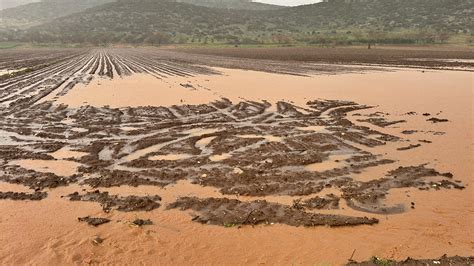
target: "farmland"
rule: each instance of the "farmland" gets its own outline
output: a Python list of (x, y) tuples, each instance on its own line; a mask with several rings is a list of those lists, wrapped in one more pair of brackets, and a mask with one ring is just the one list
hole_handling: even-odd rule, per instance
[(474, 0), (68, 0), (0, 0), (0, 265), (474, 265), (474, 186), (474, 35)]
[(236, 48), (225, 48), (213, 47), (207, 48), (201, 47), (180, 49), (180, 51), (193, 54), (224, 56), (234, 58), (240, 58), (283, 61), (325, 63), (377, 65), (410, 67), (417, 68), (424, 68), (445, 69), (456, 68), (460, 69), (465, 68), (469, 69), (473, 67), (474, 54), (472, 48), (464, 46), (395, 46), (373, 45), (371, 50), (365, 46), (333, 47), (333, 49), (313, 47), (276, 47), (270, 48), (266, 47)]
[[(1, 244), (8, 247), (8, 252), (0, 252), (0, 260), (10, 263), (99, 262), (132, 262), (131, 257), (138, 256), (141, 262), (150, 263), (158, 251), (165, 263), (186, 263), (180, 254), (204, 256), (207, 263), (226, 262), (229, 256), (237, 260), (246, 253), (252, 264), (261, 262), (267, 249), (282, 251), (274, 258), (264, 256), (266, 262), (286, 261), (297, 250), (304, 250), (303, 263), (314, 260), (313, 252), (329, 260), (344, 263), (351, 257), (364, 262), (383, 242), (382, 256), (389, 256), (402, 240), (409, 244), (390, 258), (398, 260), (411, 256), (436, 258), (443, 254), (468, 256), (470, 244), (469, 234), (421, 234), (413, 240), (411, 230), (433, 226), (426, 216), (442, 212), (435, 224), (443, 229), (463, 227), (470, 223), (469, 210), (472, 176), (469, 137), (472, 133), (468, 79), (472, 76), (472, 54), (465, 51), (426, 51), (377, 50), (369, 56), (365, 49), (326, 49), (324, 53), (303, 48), (228, 50), (133, 48), (51, 49), (0, 49), (0, 187), (1, 211), (10, 219), (0, 220)], [(9, 245), (3, 243), (18, 237), (26, 239), (30, 234), (35, 239), (22, 248), (16, 243)], [(423, 254), (414, 247), (423, 243), (433, 248)], [(283, 250), (273, 237), (287, 239), (287, 245)], [(312, 241), (331, 250), (314, 251)], [(13, 226), (21, 226), (25, 233), (14, 234)], [(353, 245), (366, 247), (355, 255)], [(212, 253), (226, 254), (209, 259)]]

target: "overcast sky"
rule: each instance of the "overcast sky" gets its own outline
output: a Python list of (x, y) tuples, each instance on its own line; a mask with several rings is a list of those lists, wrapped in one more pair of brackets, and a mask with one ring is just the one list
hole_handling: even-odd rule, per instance
[(320, 0), (254, 0), (255, 2), (259, 2), (273, 4), (291, 6), (302, 5), (306, 4), (310, 4), (318, 2), (320, 2)]

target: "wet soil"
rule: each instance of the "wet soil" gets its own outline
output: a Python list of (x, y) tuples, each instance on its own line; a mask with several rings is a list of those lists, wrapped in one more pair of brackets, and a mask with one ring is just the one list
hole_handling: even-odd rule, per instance
[[(422, 190), (454, 189), (463, 190), (465, 187), (454, 180), (452, 173), (441, 173), (432, 168), (428, 168), (424, 165), (417, 166), (399, 167), (396, 169), (389, 171), (385, 177), (367, 182), (361, 183), (354, 183), (342, 188), (342, 196), (346, 201), (349, 207), (354, 209), (372, 213), (387, 214), (401, 213), (405, 211), (404, 206), (399, 204), (390, 206), (383, 203), (383, 199), (389, 194), (389, 190), (395, 188), (406, 188), (413, 187)], [(434, 180), (426, 179), (424, 178), (434, 178)]]
[(433, 123), (438, 123), (449, 122), (449, 120), (448, 119), (438, 118), (433, 117), (426, 120)]
[(302, 209), (317, 209), (321, 210), (324, 209), (328, 210), (339, 209), (339, 204), (340, 198), (337, 196), (333, 194), (329, 194), (323, 197), (321, 197), (317, 196), (303, 201), (300, 199), (295, 200), (293, 204), (293, 208)]
[(32, 193), (18, 192), (0, 192), (0, 200), (6, 200), (4, 199), (15, 200), (41, 200), (47, 197), (47, 193), (45, 192), (36, 192)]
[(421, 146), (421, 144), (411, 144), (408, 146), (397, 148), (397, 150), (401, 151), (413, 149), (417, 148)]
[(244, 225), (270, 224), (279, 223), (294, 226), (308, 226), (308, 227), (325, 225), (334, 227), (341, 226), (369, 225), (378, 223), (378, 219), (363, 217), (351, 217), (339, 215), (332, 215), (309, 213), (296, 208), (274, 203), (270, 203), (264, 200), (260, 201), (247, 202), (243, 202), (234, 199), (216, 198), (211, 198), (201, 199), (193, 197), (184, 197), (179, 199), (166, 207), (169, 209), (192, 210), (196, 212), (192, 220), (200, 223), (218, 225), (229, 227)]
[[(326, 100), (308, 101), (304, 107), (282, 101), (272, 104), (266, 101), (243, 101), (235, 103), (225, 98), (207, 104), (193, 105), (175, 105), (171, 107), (136, 107), (116, 108), (87, 106), (76, 108), (46, 102), (31, 106), (25, 111), (2, 115), (5, 135), (12, 142), (11, 146), (1, 146), (4, 163), (0, 165), (0, 180), (16, 184), (22, 184), (38, 191), (76, 183), (88, 185), (94, 188), (149, 185), (163, 187), (185, 180), (197, 185), (216, 188), (224, 195), (261, 197), (278, 195), (307, 196), (318, 193), (327, 188), (337, 189), (350, 208), (371, 213), (400, 213), (406, 209), (401, 205), (389, 206), (383, 201), (391, 189), (403, 187), (430, 189), (430, 183), (445, 189), (452, 188), (463, 189), (462, 185), (451, 181), (451, 177), (421, 166), (406, 166), (392, 171), (369, 182), (361, 182), (348, 177), (371, 167), (395, 164), (395, 160), (370, 152), (371, 148), (396, 144), (404, 141), (401, 137), (384, 133), (352, 122), (347, 117), (348, 113), (366, 110), (372, 107), (348, 101)], [(131, 197), (124, 198), (95, 190), (82, 195), (78, 193), (70, 195), (71, 200), (99, 202), (106, 212), (115, 209), (122, 211), (152, 210), (159, 207), (159, 197)], [(79, 163), (76, 174), (69, 176), (61, 176), (54, 173), (24, 169), (21, 165), (22, 160), (33, 158), (43, 158), (42, 166), (57, 162), (49, 153), (73, 146), (71, 154), (81, 153), (79, 157), (63, 155), (65, 162)], [(337, 207), (339, 199), (314, 198), (299, 205), (307, 209), (329, 209)], [(376, 112), (369, 115), (367, 122), (385, 128), (402, 122), (398, 120), (391, 122), (383, 117), (389, 114)], [(398, 150), (416, 149), (421, 144), (411, 144)], [(31, 123), (32, 116), (36, 117), (36, 123), (49, 125), (39, 127)], [(327, 168), (318, 168), (317, 164), (332, 166)], [(48, 132), (61, 132), (61, 136), (52, 134)], [(19, 165), (9, 165), (14, 159)], [(123, 128), (124, 124), (133, 129)]]
[(370, 261), (362, 262), (351, 262), (346, 265), (352, 265), (354, 266), (359, 265), (363, 266), (380, 265), (388, 265), (419, 266), (431, 266), (440, 265), (444, 266), (459, 265), (470, 265), (474, 264), (474, 257), (463, 257), (457, 256), (449, 257), (445, 255), (438, 259), (420, 259), (408, 258), (402, 261), (396, 261), (374, 257)]
[(451, 69), (449, 68), (473, 68), (472, 58), (474, 57), (471, 49), (467, 47), (443, 47), (432, 46), (430, 47), (407, 47), (385, 46), (379, 46), (374, 49), (367, 49), (367, 47), (337, 47), (329, 48), (307, 47), (263, 48), (203, 48), (179, 49), (180, 52), (188, 53), (197, 57), (204, 55), (226, 58), (237, 58), (241, 60), (251, 59), (294, 62), (350, 64), (370, 64), (390, 66), (414, 67)]
[(153, 222), (149, 219), (143, 220), (145, 219), (136, 219), (131, 223), (134, 225), (139, 227), (147, 225), (153, 225)]
[(67, 196), (72, 201), (88, 201), (97, 202), (101, 205), (104, 212), (109, 212), (113, 209), (120, 211), (126, 212), (139, 211), (150, 211), (160, 207), (161, 197), (157, 196), (149, 197), (142, 197), (134, 196), (120, 197), (116, 195), (111, 195), (107, 192), (101, 192), (97, 190), (92, 192), (88, 192), (82, 195), (77, 192), (71, 194)]
[(406, 121), (407, 120), (389, 121), (388, 121), (383, 118), (370, 118), (366, 119), (360, 119), (357, 121), (362, 122), (367, 122), (380, 127), (385, 127), (401, 123), (405, 123)]
[(97, 226), (108, 223), (112, 220), (105, 218), (99, 218), (87, 216), (85, 217), (80, 217), (79, 216), (78, 221), (82, 222), (86, 222), (88, 224), (92, 226)]
[[(135, 230), (148, 234), (139, 240), (112, 242), (124, 232), (107, 234), (106, 253), (122, 251), (110, 247), (129, 245), (127, 250), (148, 256), (160, 248), (156, 243), (178, 251), (163, 255), (171, 265), (176, 261), (175, 255), (192, 251), (219, 254), (228, 243), (247, 247), (240, 235), (230, 239), (213, 238), (214, 230), (228, 230), (199, 224), (212, 224), (227, 227), (248, 225), (246, 235), (265, 234), (268, 230), (286, 240), (297, 234), (291, 246), (300, 251), (302, 238), (312, 242), (325, 227), (303, 230), (294, 227), (323, 225), (348, 228), (331, 229), (318, 242), (323, 248), (315, 251), (311, 246), (304, 246), (306, 254), (337, 253), (334, 243), (351, 236), (353, 245), (369, 245), (358, 259), (370, 257), (376, 243), (389, 243), (390, 248), (399, 244), (399, 232), (404, 233), (404, 241), (415, 244), (398, 253), (397, 258), (405, 257), (408, 249), (422, 249), (421, 241), (437, 239), (440, 233), (447, 239), (462, 239), (464, 250), (469, 244), (459, 228), (464, 223), (453, 223), (469, 208), (457, 202), (470, 191), (467, 161), (463, 155), (471, 150), (459, 148), (458, 139), (471, 139), (468, 134), (461, 135), (445, 126), (458, 126), (463, 117), (444, 112), (451, 124), (436, 120), (427, 121), (426, 110), (438, 117), (449, 105), (431, 100), (435, 106), (425, 109), (403, 104), (389, 110), (399, 114), (390, 114), (377, 104), (393, 105), (392, 101), (379, 102), (389, 90), (368, 90), (360, 97), (339, 92), (330, 101), (314, 97), (316, 91), (326, 95), (322, 89), (317, 88), (294, 102), (288, 99), (288, 88), (327, 86), (312, 79), (295, 75), (347, 73), (361, 71), (363, 67), (330, 66), (261, 61), (249, 65), (247, 60), (185, 55), (144, 49), (114, 49), (85, 51), (77, 49), (64, 60), (0, 82), (0, 178), (7, 192), (24, 186), (36, 191), (2, 193), (8, 199), (28, 200), (42, 194), (44, 200), (32, 202), (2, 201), (24, 207), (38, 207), (45, 220), (58, 215), (47, 204), (58, 204), (69, 210), (71, 205), (78, 206), (78, 212), (54, 221), (62, 225), (71, 220), (74, 228), (77, 218), (100, 212), (98, 203), (112, 220), (135, 221), (137, 211), (148, 211), (156, 226), (163, 230), (151, 245), (154, 249), (137, 251), (136, 244), (153, 237), (152, 230)], [(133, 85), (138, 75), (144, 75), (166, 86), (177, 92), (172, 104), (117, 104), (104, 105), (94, 103), (60, 104), (58, 98), (83, 89), (92, 82), (105, 84), (87, 87), (98, 90), (110, 80)], [(293, 75), (278, 80), (288, 82), (281, 86), (272, 79), (281, 75), (264, 73), (233, 76), (240, 97), (226, 98), (198, 82), (189, 81), (196, 75), (215, 78), (224, 72), (201, 64), (260, 70)], [(250, 93), (253, 87), (247, 87), (245, 76), (259, 80), (258, 87), (266, 88), (266, 92), (242, 98), (242, 86)], [(160, 237), (183, 230), (183, 225), (177, 230), (161, 227), (163, 223), (171, 228), (179, 218), (189, 230), (168, 243)], [(35, 64), (55, 58), (53, 51), (31, 61), (20, 51), (15, 64)], [(57, 246), (70, 248), (73, 237), (66, 235), (63, 243), (52, 243), (48, 233), (48, 246), (41, 249), (58, 255)], [(180, 98), (182, 93), (208, 93), (195, 104)], [(13, 208), (6, 210), (19, 221), (28, 221), (28, 215), (36, 210), (17, 212)], [(400, 104), (419, 97), (394, 90)], [(411, 78), (432, 77), (439, 82), (446, 79), (419, 72), (406, 75)], [(444, 243), (434, 256), (458, 249)], [(108, 230), (119, 223), (110, 223), (99, 229), (81, 226), (81, 230)], [(344, 85), (349, 84), (353, 74), (337, 76)], [(256, 231), (252, 225), (275, 223), (291, 226), (262, 226)], [(44, 221), (30, 221), (31, 227), (41, 227)], [(193, 242), (195, 237), (211, 237), (202, 243)], [(437, 232), (440, 219), (447, 232)], [(445, 205), (439, 209), (426, 209), (441, 202)], [(27, 252), (10, 248), (9, 255)], [(58, 166), (77, 165), (74, 169), (58, 169)], [(217, 249), (208, 249), (208, 243), (219, 243)], [(265, 237), (266, 245), (274, 245), (275, 240)], [(294, 78), (308, 79), (301, 83), (294, 83)], [(138, 219), (135, 227), (149, 222)], [(76, 254), (71, 261), (84, 262)], [(303, 255), (306, 263), (315, 256)], [(437, 217), (433, 222), (419, 217)], [(51, 231), (29, 228), (36, 233)], [(192, 188), (181, 190), (183, 182)], [(182, 84), (175, 88), (170, 79)], [(284, 94), (273, 93), (285, 87)], [(105, 240), (98, 236), (95, 245)], [(345, 98), (373, 104), (361, 104)], [(41, 161), (40, 166), (27, 163)], [(9, 262), (22, 260), (10, 257)], [(378, 222), (378, 226), (363, 226)], [(251, 240), (259, 244), (260, 237)], [(362, 92), (364, 87), (353, 86)], [(163, 204), (172, 209), (159, 208)], [(358, 231), (350, 231), (356, 224)], [(454, 105), (464, 98), (459, 96)], [(421, 234), (412, 237), (412, 231)], [(441, 160), (431, 154), (439, 154)], [(57, 195), (69, 195), (63, 199)]]
[(78, 176), (59, 176), (52, 173), (44, 173), (25, 169), (18, 166), (2, 165), (0, 172), (0, 180), (6, 182), (14, 184), (21, 184), (37, 191), (43, 190), (46, 188), (56, 188), (62, 186), (66, 186), (72, 183), (77, 182)]

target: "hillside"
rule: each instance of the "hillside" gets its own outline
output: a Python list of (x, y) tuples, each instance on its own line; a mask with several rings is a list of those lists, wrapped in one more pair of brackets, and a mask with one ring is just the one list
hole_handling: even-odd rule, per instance
[(285, 17), (296, 25), (306, 25), (312, 27), (335, 29), (348, 28), (352, 27), (357, 28), (364, 28), (381, 29), (388, 31), (399, 29), (420, 28), (430, 28), (438, 30), (453, 31), (470, 31), (474, 30), (474, 26), (472, 18), (474, 14), (474, 0), (327, 0), (326, 2), (310, 5), (300, 6), (284, 10), (275, 11), (273, 18), (278, 17)]
[(10, 29), (25, 28), (49, 22), (57, 18), (64, 17), (74, 13), (80, 12), (92, 7), (98, 6), (109, 2), (132, 3), (136, 5), (148, 5), (145, 3), (153, 3), (170, 1), (208, 7), (224, 9), (257, 10), (276, 10), (282, 8), (281, 6), (253, 2), (250, 0), (1, 0), (0, 17), (0, 29)]
[[(85, 42), (97, 44), (116, 43), (147, 43), (152, 44), (175, 43), (247, 43), (251, 44), (266, 43), (291, 43), (295, 42), (312, 44), (364, 42), (409, 43), (444, 42), (450, 35), (469, 34), (473, 31), (474, 0), (351, 0), (336, 0), (303, 6), (262, 11), (219, 9), (161, 0), (121, 0), (91, 8), (82, 12), (58, 18), (34, 27), (22, 33), (4, 31), (1, 37), (5, 40), (15, 40), (49, 42)], [(210, 0), (182, 0), (187, 1), (208, 1)]]
[(275, 10), (283, 7), (275, 5), (253, 2), (250, 0), (174, 0), (177, 2), (186, 3), (201, 6), (229, 9), (252, 10)]
[(241, 11), (237, 12), (230, 10), (204, 7), (181, 3), (166, 1), (132, 1), (128, 0), (105, 4), (80, 13), (59, 18), (53, 21), (31, 29), (22, 36), (27, 40), (44, 40), (72, 42), (86, 42), (101, 43), (116, 42), (139, 43), (150, 42), (155, 43), (169, 42), (172, 37), (174, 42), (181, 38), (205, 38), (209, 36), (226, 38), (226, 34), (238, 36), (245, 34), (241, 27), (245, 25), (242, 21), (252, 20), (257, 13), (250, 11)]
[(34, 2), (38, 2), (40, 0), (1, 0), (0, 3), (0, 10), (6, 9), (8, 8), (12, 8), (18, 6), (23, 5)]
[(40, 2), (25, 1), (30, 3), (2, 10), (0, 10), (0, 28), (8, 29), (19, 28), (25, 28), (47, 22), (60, 17), (83, 11), (88, 8), (89, 8), (113, 1), (114, 0), (44, 0)]

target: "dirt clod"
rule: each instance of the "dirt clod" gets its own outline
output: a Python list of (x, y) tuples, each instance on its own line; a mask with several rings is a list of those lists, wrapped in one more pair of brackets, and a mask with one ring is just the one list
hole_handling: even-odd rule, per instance
[(154, 223), (149, 219), (145, 219), (147, 220), (141, 219), (135, 219), (132, 223), (133, 225), (141, 227), (142, 226), (147, 225), (151, 225)]
[(108, 223), (112, 220), (105, 218), (98, 218), (87, 216), (85, 217), (80, 217), (79, 216), (78, 221), (83, 222), (85, 222), (90, 225), (98, 227), (97, 226), (107, 223)]
[(447, 119), (442, 119), (433, 117), (426, 120), (433, 123), (438, 123), (449, 122), (449, 120)]
[(0, 192), (0, 200), (4, 199), (17, 200), (32, 200), (36, 201), (41, 200), (47, 197), (47, 193), (45, 192), (23, 193), (25, 192)]
[(134, 196), (120, 197), (116, 195), (111, 195), (107, 192), (101, 192), (98, 190), (92, 192), (88, 192), (82, 195), (77, 192), (68, 195), (71, 201), (88, 201), (99, 202), (105, 212), (108, 212), (114, 209), (125, 212), (138, 211), (150, 211), (160, 207), (161, 197), (157, 196), (144, 197)]

